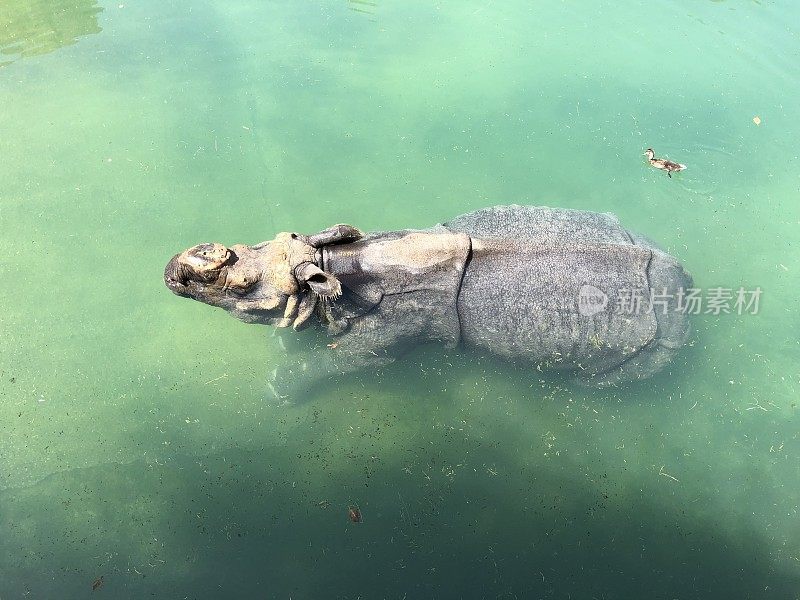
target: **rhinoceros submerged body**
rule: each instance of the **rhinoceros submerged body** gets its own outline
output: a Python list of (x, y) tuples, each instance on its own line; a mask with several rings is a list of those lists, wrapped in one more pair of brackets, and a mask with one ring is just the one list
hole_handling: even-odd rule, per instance
[(291, 395), (325, 377), (389, 363), (416, 345), (432, 342), (473, 347), (516, 361), (526, 361), (537, 367), (573, 371), (578, 382), (598, 387), (647, 378), (665, 367), (688, 340), (688, 316), (679, 310), (679, 297), (693, 284), (677, 260), (644, 238), (625, 230), (613, 215), (547, 207), (498, 206), (469, 213), (429, 229), (362, 234), (353, 227), (340, 225), (311, 236), (280, 234), (275, 240), (254, 246), (202, 244), (173, 257), (165, 271), (165, 282), (175, 293), (222, 307), (244, 321), (296, 327), (317, 321), (335, 338), (330, 345), (275, 367), (272, 383), (277, 395)]

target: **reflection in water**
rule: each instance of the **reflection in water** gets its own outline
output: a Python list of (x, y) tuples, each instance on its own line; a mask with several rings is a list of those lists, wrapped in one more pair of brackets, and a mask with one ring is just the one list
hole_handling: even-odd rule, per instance
[(49, 53), (61, 47), (75, 43), (79, 37), (101, 32), (96, 15), (103, 10), (95, 0), (0, 0), (0, 66), (5, 66), (22, 57), (34, 56)]

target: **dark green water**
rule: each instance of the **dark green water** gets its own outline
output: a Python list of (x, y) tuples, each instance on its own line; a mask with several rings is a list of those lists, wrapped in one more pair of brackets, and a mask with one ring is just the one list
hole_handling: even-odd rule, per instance
[[(800, 177), (796, 140), (800, 131), (800, 5), (789, 1), (739, 1), (427, 3), (358, 2), (3, 0), (0, 12), (0, 598), (515, 598), (632, 599), (800, 598), (800, 442), (798, 438)], [(644, 384), (596, 392), (476, 355), (423, 348), (387, 370), (338, 381), (294, 406), (277, 406), (264, 383), (282, 347), (267, 328), (239, 323), (217, 310), (174, 297), (161, 283), (162, 268), (172, 254), (201, 241), (256, 243), (284, 230), (312, 232), (342, 221), (366, 230), (429, 226), (467, 211), (498, 203), (542, 204), (616, 213), (627, 227), (645, 233), (682, 259), (700, 287), (763, 289), (759, 314), (697, 315), (692, 343), (667, 372)], [(641, 155), (647, 146), (690, 167), (672, 179), (648, 166)], [(358, 504), (365, 522), (350, 524), (346, 507)]]

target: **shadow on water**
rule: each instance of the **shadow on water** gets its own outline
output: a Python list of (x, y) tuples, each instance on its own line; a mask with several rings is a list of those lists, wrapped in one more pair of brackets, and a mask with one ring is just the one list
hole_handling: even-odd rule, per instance
[(75, 43), (81, 37), (101, 32), (97, 16), (104, 9), (97, 5), (97, 0), (4, 0), (0, 9), (0, 59), (0, 66), (6, 66), (20, 58), (42, 55)]
[[(59, 473), (35, 485), (0, 493), (0, 530), (6, 532), (0, 551), (0, 572), (14, 574), (0, 581), (0, 597), (81, 597), (91, 594), (91, 584), (103, 575), (103, 592), (117, 598), (169, 597), (416, 598), (594, 598), (606, 600), (633, 598), (789, 598), (799, 588), (800, 574), (780, 568), (765, 536), (746, 522), (712, 510), (715, 491), (701, 486), (690, 493), (662, 477), (646, 478), (635, 465), (603, 459), (603, 445), (585, 459), (575, 443), (556, 460), (541, 458), (540, 434), (552, 421), (552, 413), (563, 411), (534, 394), (515, 405), (502, 402), (495, 383), (487, 384), (495, 393), (483, 407), (497, 422), (487, 431), (480, 422), (461, 428), (440, 413), (454, 396), (435, 395), (427, 402), (428, 387), (442, 388), (441, 370), (454, 389), (467, 356), (430, 360), (436, 353), (413, 352), (408, 360), (425, 365), (429, 374), (416, 378), (386, 377), (380, 398), (354, 394), (353, 387), (335, 386), (303, 407), (286, 409), (283, 419), (299, 419), (304, 426), (286, 446), (271, 446), (265, 431), (261, 447), (119, 465), (111, 464)], [(358, 505), (365, 521), (355, 525), (347, 519), (347, 505)], [(569, 435), (590, 440), (596, 431), (576, 425)], [(482, 419), (479, 405), (473, 405), (475, 421)], [(528, 420), (533, 416), (545, 422), (541, 428)], [(375, 391), (363, 377), (367, 394)]]
[[(464, 469), (453, 475), (444, 467), (453, 456), (442, 454), (441, 440), (422, 439), (406, 453), (415, 458), (405, 471), (402, 463), (374, 461), (367, 453), (353, 452), (346, 456), (324, 456), (324, 448), (265, 448), (259, 451), (233, 451), (198, 459), (177, 457), (166, 464), (111, 465), (62, 473), (25, 491), (0, 495), (6, 540), (0, 568), (13, 576), (0, 581), (1, 597), (83, 597), (102, 574), (104, 591), (116, 598), (168, 597), (417, 598), (789, 598), (796, 591), (800, 576), (778, 570), (771, 562), (770, 550), (756, 534), (724, 522), (725, 515), (700, 517), (692, 505), (679, 506), (652, 485), (642, 484), (628, 490), (613, 483), (616, 474), (598, 471), (592, 481), (579, 475), (569, 462), (488, 475), (483, 469)], [(450, 440), (455, 451), (476, 451), (486, 463), (506, 464), (509, 448), (470, 437)], [(365, 518), (361, 525), (348, 522), (347, 505), (358, 504)], [(350, 468), (334, 470), (331, 463), (343, 460)]]

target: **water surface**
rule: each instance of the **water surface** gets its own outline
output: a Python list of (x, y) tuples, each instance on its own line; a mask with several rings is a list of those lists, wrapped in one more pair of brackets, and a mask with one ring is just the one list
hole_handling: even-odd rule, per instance
[[(223, 2), (6, 0), (0, 10), (0, 463), (0, 598), (85, 597), (102, 574), (102, 592), (117, 598), (733, 598), (796, 598), (800, 584), (800, 445), (797, 430), (800, 319), (796, 310), (800, 213), (797, 162), (800, 9), (789, 1), (713, 2), (390, 3), (381, 1)], [(427, 226), (497, 202), (611, 211), (682, 259), (699, 287), (763, 288), (759, 315), (698, 315), (692, 344), (666, 372), (646, 384), (595, 392), (470, 353), (422, 349), (382, 372), (335, 381), (292, 407), (270, 401), (264, 382), (282, 347), (267, 328), (240, 324), (220, 311), (174, 297), (160, 279), (169, 256), (200, 241), (256, 243), (284, 230), (311, 232), (345, 221), (365, 230)], [(690, 167), (672, 179), (646, 165), (641, 155), (647, 146)], [(346, 518), (348, 504), (359, 505), (365, 522), (355, 527)]]

